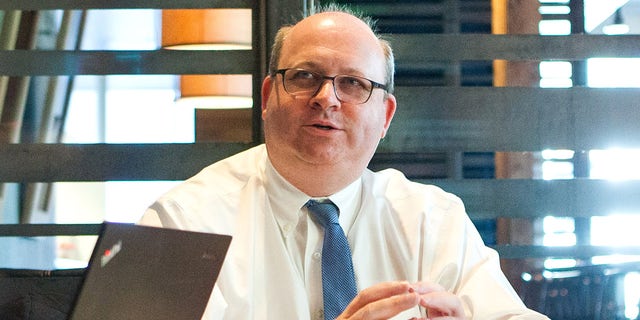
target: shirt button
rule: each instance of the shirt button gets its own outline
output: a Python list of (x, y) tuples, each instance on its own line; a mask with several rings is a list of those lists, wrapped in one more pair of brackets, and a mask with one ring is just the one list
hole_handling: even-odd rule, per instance
[(312, 255), (313, 259), (318, 260), (322, 259), (321, 258), (321, 253), (317, 252), (314, 252)]
[(287, 224), (283, 226), (283, 230), (287, 236), (288, 236), (292, 229), (292, 228), (291, 224)]
[(321, 309), (316, 312), (316, 316), (315, 318), (319, 320), (324, 320), (324, 313), (322, 309)]

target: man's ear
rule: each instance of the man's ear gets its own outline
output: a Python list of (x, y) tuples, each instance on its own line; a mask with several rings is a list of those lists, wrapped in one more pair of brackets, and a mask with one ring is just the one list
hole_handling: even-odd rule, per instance
[(388, 93), (386, 99), (384, 100), (385, 108), (385, 121), (383, 129), (380, 138), (382, 139), (385, 137), (396, 110), (397, 104), (397, 103), (396, 99), (394, 95), (390, 93)]
[(264, 78), (261, 89), (261, 108), (263, 111), (265, 110), (267, 101), (272, 91), (273, 78), (269, 75)]

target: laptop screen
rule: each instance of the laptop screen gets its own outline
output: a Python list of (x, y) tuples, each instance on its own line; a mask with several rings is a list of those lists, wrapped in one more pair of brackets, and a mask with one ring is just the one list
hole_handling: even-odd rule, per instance
[(231, 236), (117, 223), (103, 223), (103, 229), (95, 247), (82, 285), (71, 314), (71, 320), (98, 319), (132, 319), (141, 320), (178, 319), (185, 320), (201, 318), (219, 273), (231, 240)]

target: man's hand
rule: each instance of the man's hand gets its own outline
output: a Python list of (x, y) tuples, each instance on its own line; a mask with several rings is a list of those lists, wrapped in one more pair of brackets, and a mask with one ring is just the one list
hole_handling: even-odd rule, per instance
[(420, 294), (416, 292), (408, 282), (384, 282), (365, 289), (360, 292), (347, 307), (343, 313), (337, 318), (340, 320), (363, 320), (388, 319), (398, 314), (403, 311), (417, 306), (421, 299)]
[(460, 298), (453, 294), (447, 291), (443, 287), (438, 284), (427, 282), (420, 282), (412, 285), (412, 291), (413, 291), (420, 295), (420, 306), (426, 309), (427, 319), (465, 319), (465, 313)]
[(388, 319), (406, 310), (420, 306), (424, 308), (429, 319), (464, 319), (464, 312), (460, 299), (456, 296), (444, 290), (441, 286), (432, 283), (424, 282), (413, 284), (406, 282), (385, 282), (373, 286), (361, 291), (347, 307), (343, 313), (338, 317), (338, 320), (367, 320)]

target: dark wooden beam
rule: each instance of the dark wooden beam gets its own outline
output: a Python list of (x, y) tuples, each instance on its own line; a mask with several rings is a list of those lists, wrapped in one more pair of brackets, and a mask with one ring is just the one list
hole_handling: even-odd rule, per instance
[(70, 10), (75, 9), (184, 9), (207, 8), (249, 8), (255, 5), (257, 1), (253, 0), (211, 0), (207, 1), (197, 0), (112, 0), (108, 1), (100, 0), (57, 0), (53, 1), (31, 0), (0, 0), (0, 10), (37, 10), (60, 9)]
[(87, 75), (138, 74), (253, 74), (255, 69), (255, 53), (251, 50), (217, 51), (168, 50), (99, 51), (51, 50), (0, 50), (0, 74), (17, 76), (54, 75)]
[(45, 182), (68, 181), (119, 181), (182, 180), (193, 175), (208, 165), (250, 147), (252, 144), (236, 143), (198, 143), (194, 144), (53, 144), (4, 144), (0, 146), (0, 182)]
[(463, 200), (470, 216), (475, 219), (493, 219), (501, 217), (532, 219), (548, 216), (586, 217), (607, 215), (617, 212), (634, 213), (640, 206), (640, 181), (636, 180), (622, 181), (615, 181), (588, 179), (554, 180), (514, 179), (466, 179), (464, 180), (418, 180), (425, 183), (437, 185), (447, 191), (457, 195)]
[(397, 63), (401, 66), (407, 64), (415, 65), (430, 60), (450, 61), (471, 60), (493, 60), (497, 59), (512, 60), (554, 60), (558, 59), (573, 60), (586, 59), (596, 57), (637, 57), (638, 52), (637, 48), (640, 47), (640, 35), (632, 35), (616, 36), (576, 34), (569, 36), (511, 35), (473, 34), (394, 34), (388, 36), (396, 54)]
[(380, 147), (381, 152), (472, 151), (539, 151), (547, 149), (561, 149), (580, 150), (603, 149), (611, 147), (640, 148), (640, 113), (638, 109), (640, 90), (636, 88), (601, 89), (578, 87), (563, 89), (551, 89), (516, 87), (493, 88), (489, 87), (399, 87), (396, 91), (398, 107), (389, 131)]

